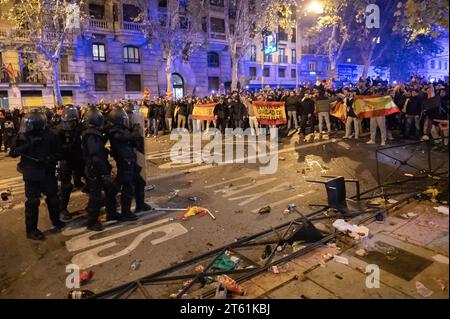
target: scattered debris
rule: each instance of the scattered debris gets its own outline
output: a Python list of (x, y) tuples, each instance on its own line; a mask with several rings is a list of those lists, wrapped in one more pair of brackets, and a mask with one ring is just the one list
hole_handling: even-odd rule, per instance
[(153, 184), (149, 185), (145, 187), (145, 191), (150, 191), (155, 189), (157, 187)]
[(198, 215), (203, 217), (204, 216), (208, 214), (207, 209), (201, 207), (195, 206), (193, 206), (186, 209), (186, 210), (181, 217), (182, 220), (185, 220), (192, 216)]
[(406, 214), (409, 218), (412, 218), (418, 216), (418, 215), (419, 214), (410, 212)]
[(404, 173), (404, 176), (410, 177), (414, 177), (414, 175), (410, 173)]
[(211, 267), (211, 269), (217, 269), (223, 271), (227, 271), (235, 269), (236, 265), (236, 263), (232, 261), (228, 255), (227, 254), (223, 254), (217, 258), (214, 262)]
[(448, 281), (447, 281), (443, 279), (438, 278), (434, 278), (435, 281), (439, 284), (441, 291), (446, 291), (448, 287)]
[(212, 247), (214, 246), (212, 243), (208, 242), (207, 241), (206, 245)]
[(448, 216), (449, 214), (449, 207), (443, 206), (437, 206), (439, 207), (434, 207), (434, 210), (435, 208), (438, 212)]
[(274, 274), (279, 274), (280, 272), (277, 266), (273, 266), (272, 265), (271, 270)]
[(417, 282), (415, 283), (417, 292), (419, 295), (425, 298), (429, 297), (434, 293), (433, 291), (429, 289), (420, 282), (419, 281), (415, 281)]
[(393, 199), (388, 199), (388, 203), (390, 204), (394, 204), (398, 203), (398, 201)]
[(346, 221), (342, 219), (338, 219), (331, 225), (340, 231), (346, 233), (348, 233), (349, 236), (358, 240), (362, 238), (368, 237), (369, 233), (369, 229), (368, 228), (364, 226), (352, 225), (346, 222)]
[(325, 261), (329, 261), (329, 260), (333, 259), (333, 255), (329, 253), (322, 255), (322, 259)]
[(83, 299), (88, 297), (94, 295), (94, 292), (93, 292), (89, 290), (71, 290), (68, 295), (68, 299)]
[(421, 194), (428, 196), (432, 203), (433, 201), (433, 203), (437, 202), (436, 198), (440, 193), (440, 192), (436, 187), (432, 186), (428, 186), (427, 190), (426, 190)]
[(8, 201), (10, 195), (11, 197), (12, 193), (10, 189), (7, 189), (7, 190), (3, 192), (0, 194), (2, 201)]
[(93, 277), (94, 273), (93, 271), (82, 271), (79, 276), (79, 280), (81, 285), (85, 284), (90, 281)]
[(215, 299), (227, 299), (228, 294), (227, 289), (225, 284), (221, 283), (220, 282), (216, 290), (215, 295)]
[(195, 196), (187, 198), (191, 201), (196, 202), (198, 201), (198, 198)]
[(186, 185), (189, 186), (191, 186), (193, 184), (193, 180), (188, 180), (187, 182), (186, 180)]
[(287, 158), (284, 157), (278, 157), (279, 160), (283, 161)]
[(385, 203), (385, 199), (381, 197), (379, 197), (371, 199), (368, 203), (368, 205), (373, 206), (377, 206), (384, 205)]
[(204, 271), (205, 270), (205, 266), (203, 265), (198, 265), (195, 267), (195, 271), (200, 273)]
[(266, 245), (263, 253), (261, 257), (262, 259), (266, 259), (267, 258), (271, 255), (272, 251), (272, 249), (270, 245)]
[(169, 201), (173, 199), (178, 196), (179, 192), (179, 190), (175, 190), (177, 189), (173, 190), (172, 193), (171, 191), (168, 197), (168, 199)]
[(130, 268), (131, 270), (136, 271), (138, 269), (139, 269), (141, 262), (140, 260), (135, 260), (131, 263)]
[(368, 253), (365, 249), (361, 248), (357, 250), (356, 250), (355, 254), (358, 256), (363, 257), (367, 255)]
[(333, 258), (333, 260), (339, 263), (341, 263), (347, 265), (349, 264), (349, 262), (347, 258), (341, 256), (335, 255)]
[(46, 296), (46, 297), (50, 297), (52, 294), (51, 293), (47, 293)]
[(271, 212), (271, 207), (269, 206), (265, 206), (267, 207), (264, 207), (260, 209), (259, 208), (258, 214), (266, 214)]
[(237, 284), (235, 280), (234, 280), (230, 277), (226, 275), (221, 275), (217, 277), (217, 281), (221, 284), (225, 286), (227, 291), (233, 293), (231, 294), (236, 294), (242, 296), (246, 295), (245, 294), (244, 290)]

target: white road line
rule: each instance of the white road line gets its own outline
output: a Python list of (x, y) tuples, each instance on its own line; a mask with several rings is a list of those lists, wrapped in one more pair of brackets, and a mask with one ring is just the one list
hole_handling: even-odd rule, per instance
[[(286, 202), (292, 201), (310, 194), (314, 193), (316, 191), (311, 190), (304, 193), (295, 195), (285, 199), (275, 202), (268, 203), (272, 208), (280, 205)], [(257, 213), (259, 210), (259, 208), (257, 209), (252, 210), (252, 213)]]

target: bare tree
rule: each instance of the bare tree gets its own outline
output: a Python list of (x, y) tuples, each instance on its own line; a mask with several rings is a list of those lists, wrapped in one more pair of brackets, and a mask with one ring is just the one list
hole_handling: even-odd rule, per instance
[[(85, 4), (85, 0), (15, 0), (13, 4), (4, 16), (12, 25), (15, 31), (12, 35), (13, 38), (11, 42), (18, 43), (25, 39), (28, 47), (40, 53), (45, 59), (52, 74), (54, 95), (58, 105), (62, 105), (62, 98), (60, 89), (58, 65), (63, 47), (68, 44), (74, 31), (79, 28), (80, 23), (84, 20), (83, 7)], [(11, 0), (0, 0), (0, 4), (6, 6), (11, 4)], [(13, 41), (16, 36), (17, 41)]]
[(277, 32), (279, 27), (285, 30), (289, 37), (295, 25), (292, 8), (295, 4), (295, 1), (289, 0), (230, 0), (228, 10), (225, 14), (225, 31), (228, 44), (228, 50), (231, 58), (232, 70), (232, 80), (231, 87), (233, 91), (237, 88), (238, 76), (238, 64), (250, 47), (252, 45), (261, 41), (263, 36), (263, 32)]

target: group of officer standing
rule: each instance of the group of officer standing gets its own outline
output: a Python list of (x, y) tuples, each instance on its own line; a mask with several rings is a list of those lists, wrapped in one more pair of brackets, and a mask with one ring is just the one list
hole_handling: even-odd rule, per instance
[[(140, 175), (141, 168), (137, 162), (136, 150), (143, 153), (144, 141), (140, 124), (131, 124), (130, 118), (133, 113), (133, 104), (124, 107), (116, 106), (105, 116), (93, 104), (81, 115), (79, 109), (71, 105), (64, 107), (58, 124), (51, 120), (52, 116), (40, 109), (34, 109), (25, 114), (21, 122), (19, 132), (14, 141), (9, 155), (13, 157), (21, 157), (17, 169), (22, 173), (25, 184), (25, 216), (27, 237), (34, 240), (42, 240), (46, 238), (38, 228), (38, 216), (41, 194), (45, 194), (53, 232), (60, 232), (65, 226), (65, 221), (70, 220), (72, 216), (67, 209), (73, 188), (82, 188), (89, 196), (86, 210), (88, 214), (87, 228), (94, 231), (100, 231), (105, 229), (99, 219), (101, 209), (105, 207), (107, 220), (128, 221), (137, 220), (136, 213), (153, 209), (144, 200), (145, 181)], [(118, 174), (113, 178), (109, 155), (115, 159)], [(120, 191), (120, 213), (119, 215), (115, 197)], [(136, 202), (136, 208), (133, 213), (130, 206), (134, 197)], [(109, 140), (110, 150), (105, 146)], [(58, 178), (61, 185), (58, 191)]]

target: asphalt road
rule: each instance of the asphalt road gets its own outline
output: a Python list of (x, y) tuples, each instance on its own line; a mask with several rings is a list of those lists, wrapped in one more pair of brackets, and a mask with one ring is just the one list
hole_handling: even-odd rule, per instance
[[(360, 180), (363, 189), (376, 185), (376, 168), (375, 153), (376, 147), (352, 140), (342, 142), (341, 138), (313, 140), (309, 142), (299, 141), (297, 136), (285, 139), (278, 147), (278, 169), (275, 174), (260, 175), (260, 164), (173, 164), (170, 159), (170, 147), (175, 143), (165, 136), (146, 140), (148, 184), (154, 184), (155, 188), (146, 192), (147, 203), (160, 208), (184, 208), (195, 205), (207, 208), (216, 218), (195, 216), (180, 221), (181, 212), (171, 211), (161, 211), (141, 214), (139, 221), (124, 223), (109, 223), (104, 231), (97, 233), (87, 231), (84, 226), (84, 208), (87, 200), (86, 195), (75, 191), (69, 207), (72, 212), (79, 211), (78, 215), (61, 234), (52, 234), (44, 200), (41, 204), (39, 228), (47, 234), (47, 241), (35, 242), (25, 239), (23, 204), (23, 183), (15, 168), (17, 161), (1, 156), (0, 191), (10, 188), (13, 194), (10, 208), (8, 202), (2, 202), (0, 213), (0, 298), (66, 298), (69, 290), (65, 285), (67, 274), (66, 265), (77, 264), (83, 269), (95, 271), (93, 279), (83, 288), (98, 292), (149, 274), (223, 245), (240, 237), (260, 231), (297, 217), (284, 213), (288, 204), (294, 203), (305, 213), (312, 210), (308, 205), (314, 203), (323, 203), (326, 199), (324, 185), (306, 182), (310, 179), (318, 179), (322, 175), (339, 175)], [(386, 158), (379, 168), (386, 173), (395, 166), (395, 161)], [(271, 205), (271, 213), (263, 215), (256, 213), (260, 208)], [(136, 260), (140, 261), (140, 267), (135, 271), (129, 267)], [(417, 162), (423, 161), (425, 154), (418, 153)], [(353, 194), (355, 189), (349, 188), (348, 193)]]

